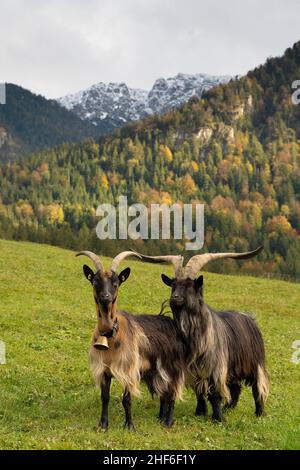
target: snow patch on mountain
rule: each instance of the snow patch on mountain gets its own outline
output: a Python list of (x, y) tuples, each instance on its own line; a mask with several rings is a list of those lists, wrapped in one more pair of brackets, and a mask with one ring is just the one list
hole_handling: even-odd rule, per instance
[(185, 74), (179, 73), (174, 77), (157, 79), (150, 91), (139, 89), (130, 88), (124, 83), (112, 83), (106, 84), (101, 82), (92, 86), (85, 90), (60, 98), (57, 100), (62, 106), (75, 113), (82, 119), (91, 121), (95, 125), (105, 125), (108, 130), (121, 126), (128, 122), (137, 120), (154, 113), (161, 114), (171, 109), (176, 108), (188, 101), (193, 97), (200, 97), (203, 92), (222, 83), (226, 83), (232, 78), (229, 76), (213, 76), (205, 74)]

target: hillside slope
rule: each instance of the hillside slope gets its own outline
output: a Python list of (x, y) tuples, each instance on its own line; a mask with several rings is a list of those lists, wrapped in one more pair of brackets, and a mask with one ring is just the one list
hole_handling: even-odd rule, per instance
[(21, 154), (23, 155), (32, 151), (60, 144), (60, 143), (78, 141), (88, 137), (98, 137), (101, 132), (92, 125), (83, 121), (75, 115), (59, 105), (55, 100), (48, 100), (40, 95), (36, 95), (27, 90), (12, 84), (6, 84), (6, 105), (0, 105), (0, 161), (11, 159)]
[[(157, 423), (158, 399), (153, 400), (143, 386), (142, 399), (133, 399), (133, 414), (137, 430), (135, 434), (123, 431), (123, 415), (120, 386), (113, 383), (110, 407), (110, 429), (108, 433), (96, 433), (95, 428), (100, 411), (99, 392), (95, 390), (88, 368), (88, 351), (95, 320), (95, 309), (91, 287), (82, 274), (83, 260), (76, 258), (72, 252), (49, 246), (0, 240), (0, 340), (5, 341), (7, 352), (7, 365), (0, 365), (0, 449), (9, 449), (207, 449), (299, 449), (299, 411), (298, 402), (299, 365), (291, 362), (293, 340), (299, 339), (299, 319), (300, 285), (285, 282), (248, 277), (226, 276), (204, 273), (206, 301), (216, 308), (231, 308), (254, 312), (265, 339), (268, 367), (271, 379), (271, 391), (267, 406), (267, 416), (260, 419), (255, 418), (252, 396), (249, 389), (244, 389), (237, 409), (228, 413), (226, 425), (214, 425), (210, 419), (196, 418), (194, 414), (195, 400), (191, 392), (185, 392), (185, 400), (175, 406), (175, 426), (168, 432)], [(119, 306), (135, 313), (158, 313), (162, 302), (169, 296), (169, 290), (160, 280), (161, 272), (171, 273), (170, 268), (127, 260), (122, 267), (132, 266), (132, 274), (120, 290)], [(109, 266), (109, 258), (104, 258), (105, 266)]]

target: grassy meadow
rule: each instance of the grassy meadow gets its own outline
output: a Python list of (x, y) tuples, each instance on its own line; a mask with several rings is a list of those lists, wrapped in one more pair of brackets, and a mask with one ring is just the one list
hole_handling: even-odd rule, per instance
[[(229, 276), (204, 273), (205, 299), (212, 307), (238, 309), (255, 313), (265, 339), (268, 365), (271, 381), (270, 394), (266, 409), (267, 415), (262, 418), (255, 418), (251, 389), (244, 388), (237, 408), (227, 413), (225, 424), (215, 424), (208, 418), (194, 417), (195, 399), (191, 391), (187, 391), (183, 402), (177, 403), (175, 411), (175, 423), (172, 429), (166, 430), (157, 422), (158, 398), (153, 400), (144, 385), (141, 399), (133, 399), (133, 415), (136, 428), (135, 434), (123, 430), (124, 418), (119, 385), (113, 381), (110, 405), (110, 427), (108, 432), (97, 432), (96, 428), (100, 414), (100, 393), (95, 388), (89, 371), (88, 354), (91, 337), (95, 324), (95, 307), (90, 285), (82, 274), (82, 262), (91, 263), (88, 259), (74, 257), (73, 252), (50, 246), (22, 242), (0, 241), (0, 339), (6, 343), (6, 365), (0, 365), (0, 449), (244, 449), (294, 449), (300, 447), (300, 365), (292, 362), (292, 343), (300, 337), (300, 284), (252, 277)], [(162, 302), (169, 297), (169, 289), (160, 280), (161, 272), (172, 273), (172, 268), (126, 260), (122, 266), (132, 266), (132, 272), (127, 282), (120, 288), (119, 307), (135, 313), (158, 313)], [(109, 267), (109, 259), (104, 259), (104, 263)]]

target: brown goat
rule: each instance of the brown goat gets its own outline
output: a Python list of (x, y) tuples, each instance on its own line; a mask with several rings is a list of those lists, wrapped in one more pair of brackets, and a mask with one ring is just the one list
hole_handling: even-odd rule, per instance
[(90, 351), (90, 364), (96, 385), (101, 388), (102, 410), (99, 426), (103, 429), (108, 428), (108, 407), (110, 392), (111, 377), (115, 377), (122, 386), (124, 392), (122, 401), (125, 412), (125, 428), (134, 429), (131, 412), (131, 396), (140, 394), (139, 386), (141, 378), (145, 381), (151, 394), (157, 394), (160, 398), (161, 403), (159, 417), (166, 426), (172, 426), (175, 399), (180, 399), (185, 380), (184, 345), (172, 319), (157, 315), (140, 315), (136, 316), (117, 309), (118, 288), (130, 276), (130, 268), (126, 268), (117, 276), (116, 271), (121, 261), (129, 256), (140, 256), (132, 251), (120, 253), (113, 261), (109, 271), (104, 271), (101, 261), (93, 252), (85, 251), (77, 254), (88, 256), (94, 263), (96, 267), (96, 274), (87, 265), (83, 266), (85, 276), (92, 283), (97, 315), (97, 322)]

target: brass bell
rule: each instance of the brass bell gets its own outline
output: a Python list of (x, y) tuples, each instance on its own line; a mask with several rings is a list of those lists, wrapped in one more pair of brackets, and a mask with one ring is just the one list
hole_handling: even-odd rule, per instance
[(106, 336), (99, 336), (97, 340), (94, 344), (94, 347), (99, 350), (108, 350), (109, 348), (108, 344), (108, 340)]

